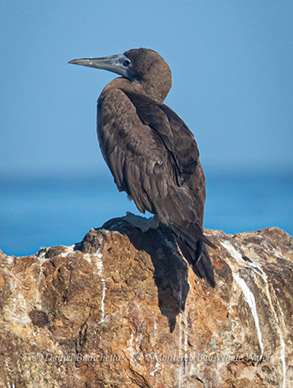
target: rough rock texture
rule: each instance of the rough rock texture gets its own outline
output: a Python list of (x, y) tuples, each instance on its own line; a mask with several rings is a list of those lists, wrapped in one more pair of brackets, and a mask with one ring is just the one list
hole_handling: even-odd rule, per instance
[(293, 239), (281, 229), (271, 228), (232, 236), (219, 231), (206, 230), (207, 236), (219, 249), (209, 251), (216, 270), (217, 287), (213, 289), (197, 278), (179, 254), (168, 230), (163, 227), (143, 233), (119, 218), (105, 224), (103, 229), (91, 229), (82, 242), (70, 247), (50, 247), (28, 257), (13, 257), (0, 253), (0, 387), (80, 387), (84, 388), (111, 387), (171, 388), (234, 387), (293, 387), (292, 305), (293, 263)]

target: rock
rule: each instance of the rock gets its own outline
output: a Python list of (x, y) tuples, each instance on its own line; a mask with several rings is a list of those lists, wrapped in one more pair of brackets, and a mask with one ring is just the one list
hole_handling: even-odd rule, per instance
[(219, 249), (209, 251), (216, 273), (217, 286), (214, 290), (197, 277), (179, 254), (171, 234), (165, 227), (143, 233), (121, 219), (114, 219), (105, 224), (102, 229), (90, 229), (81, 243), (68, 247), (63, 246), (46, 248), (34, 255), (23, 257), (0, 255), (0, 337), (0, 387), (64, 387), (98, 388), (131, 387), (186, 388), (221, 387), (225, 388), (286, 387), (293, 386), (292, 306), (293, 262), (293, 241), (287, 233), (277, 228), (270, 228), (253, 232), (229, 235), (221, 231), (206, 230), (206, 235)]

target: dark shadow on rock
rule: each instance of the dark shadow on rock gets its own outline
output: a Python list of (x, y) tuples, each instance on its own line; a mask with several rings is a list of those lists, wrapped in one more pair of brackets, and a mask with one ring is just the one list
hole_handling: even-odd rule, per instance
[(117, 218), (107, 221), (101, 228), (112, 231), (117, 231), (128, 236), (135, 249), (147, 252), (150, 256), (154, 267), (154, 279), (158, 289), (158, 295), (159, 307), (162, 314), (168, 318), (169, 326), (171, 333), (174, 329), (176, 324), (176, 317), (180, 312), (184, 310), (187, 296), (189, 290), (187, 265), (179, 253), (172, 233), (169, 228), (161, 224), (157, 230), (151, 229), (146, 232), (140, 230), (121, 218)]

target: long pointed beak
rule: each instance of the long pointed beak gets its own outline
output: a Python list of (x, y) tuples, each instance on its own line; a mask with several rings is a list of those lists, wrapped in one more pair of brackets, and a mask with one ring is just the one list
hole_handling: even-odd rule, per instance
[(68, 62), (68, 63), (73, 64), (105, 70), (113, 72), (123, 76), (131, 80), (134, 76), (134, 74), (130, 67), (129, 68), (130, 60), (123, 54), (119, 54), (111, 56), (98, 58), (87, 58), (75, 59)]

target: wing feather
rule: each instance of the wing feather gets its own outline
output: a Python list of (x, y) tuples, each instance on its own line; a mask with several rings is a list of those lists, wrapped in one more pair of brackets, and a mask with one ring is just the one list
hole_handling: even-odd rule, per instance
[(137, 113), (143, 123), (154, 129), (160, 136), (165, 146), (168, 150), (172, 159), (174, 171), (176, 174), (177, 183), (182, 184), (195, 170), (198, 164), (199, 152), (193, 135), (184, 122), (174, 111), (164, 104), (159, 104), (145, 96), (134, 93), (133, 92), (125, 91), (125, 92), (136, 108)]
[[(158, 215), (162, 222), (168, 225), (173, 223), (194, 222), (201, 224), (202, 214), (198, 214), (198, 207), (203, 209), (203, 205), (197, 206), (202, 200), (195, 190), (191, 190), (193, 179), (199, 179), (196, 170), (200, 171), (197, 146), (192, 134), (182, 120), (169, 108), (145, 97), (119, 89), (112, 89), (99, 101), (98, 114), (98, 132), (101, 149), (105, 159), (109, 166), (119, 190), (126, 191), (141, 212), (149, 211)], [(194, 186), (198, 186), (198, 182), (194, 182)]]

